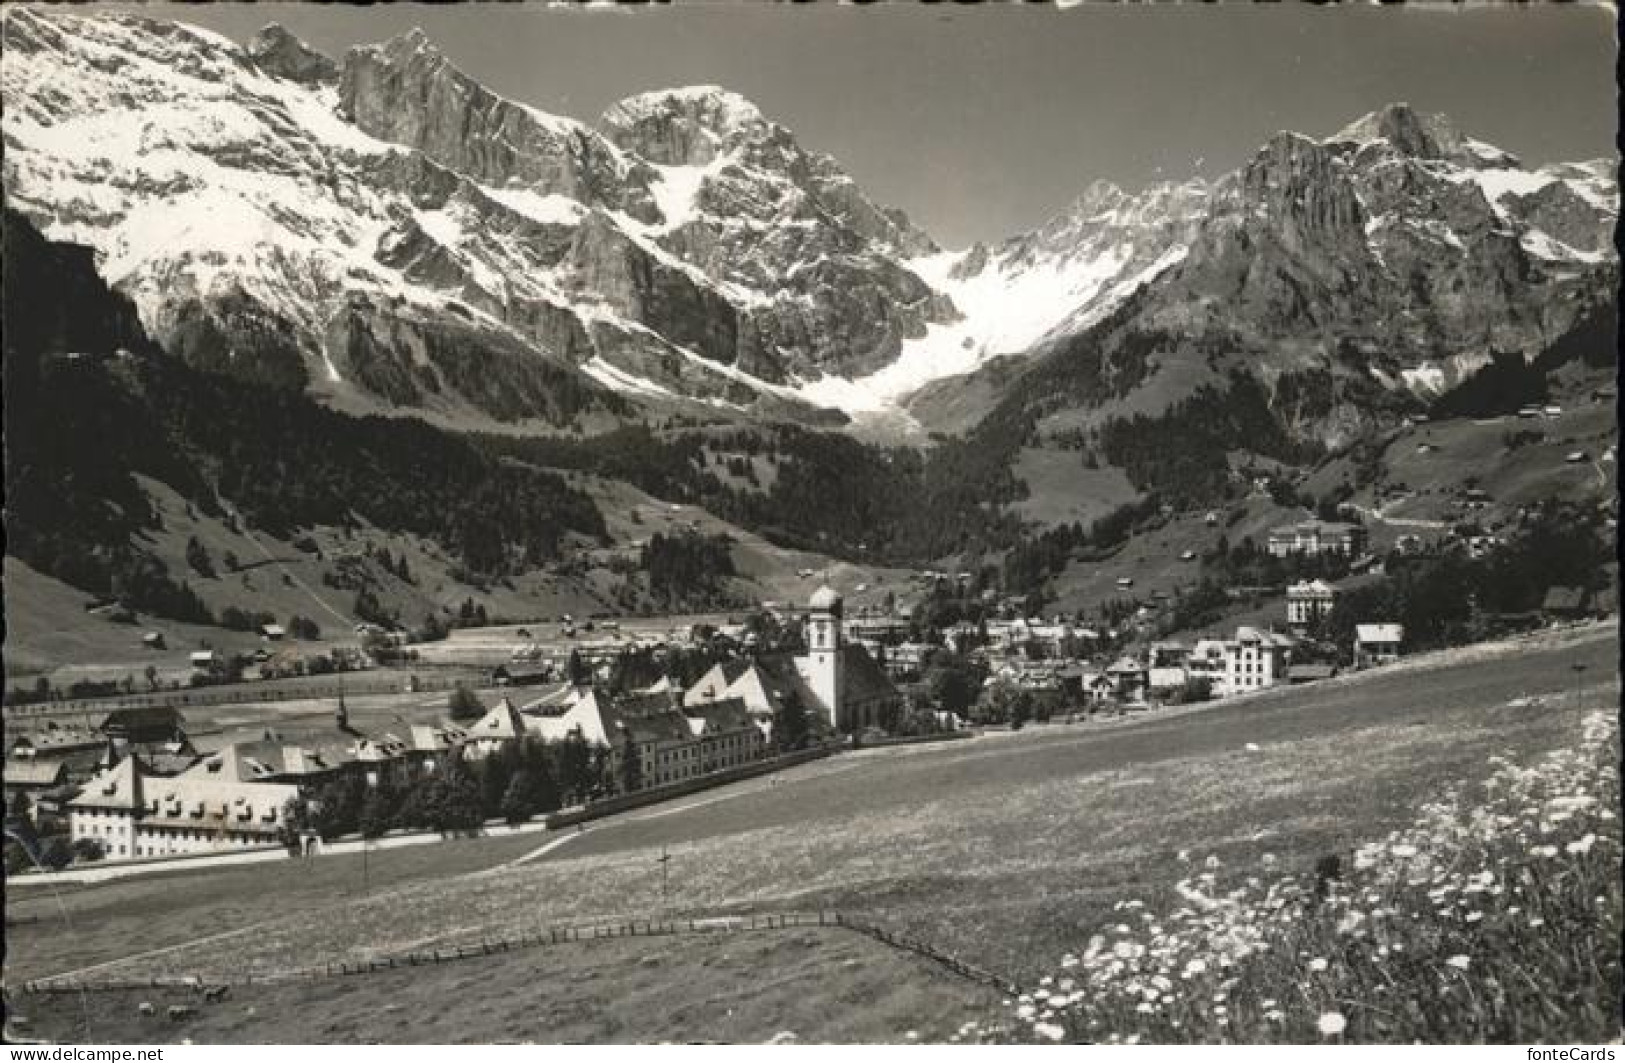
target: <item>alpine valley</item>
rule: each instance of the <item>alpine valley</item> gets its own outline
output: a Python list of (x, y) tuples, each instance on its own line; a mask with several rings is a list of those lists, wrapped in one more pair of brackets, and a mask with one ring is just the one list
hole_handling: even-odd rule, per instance
[[(901, 593), (922, 568), (968, 569), (1009, 590), (1081, 609), (1133, 571), (1140, 591), (1178, 593), (1197, 578), (1175, 555), (1213, 550), (1215, 510), (1231, 542), (1317, 507), (1361, 509), (1384, 550), (1409, 528), (1448, 524), (1459, 471), (1410, 468), (1422, 434), (1448, 435), (1484, 481), (1508, 484), (1486, 521), (1550, 496), (1589, 505), (1612, 495), (1611, 468), (1550, 475), (1538, 446), (1599, 453), (1615, 430), (1611, 397), (1596, 423), (1559, 428), (1533, 450), (1478, 422), (1542, 401), (1574, 409), (1613, 379), (1619, 274), (1614, 159), (1531, 167), (1436, 116), (1389, 103), (1335, 131), (1281, 132), (1225, 177), (1127, 190), (1080, 175), (1081, 195), (1053, 221), (995, 244), (949, 251), (747, 100), (719, 86), (681, 87), (624, 98), (588, 124), (496, 95), (419, 33), (324, 56), (273, 24), (244, 45), (176, 22), (13, 8), (4, 16), (8, 586), (58, 620), (90, 597), (200, 625), (233, 608), (291, 614), (328, 588), (331, 613), (415, 620), (472, 599), (501, 616), (729, 605), (795, 593), (807, 568)], [(714, 576), (663, 584), (646, 570), (655, 533), (727, 544)], [(254, 579), (188, 563), (190, 542), (215, 556), (276, 557), (308, 566), (297, 580)], [(78, 649), (24, 641), (21, 665), (48, 668)]]

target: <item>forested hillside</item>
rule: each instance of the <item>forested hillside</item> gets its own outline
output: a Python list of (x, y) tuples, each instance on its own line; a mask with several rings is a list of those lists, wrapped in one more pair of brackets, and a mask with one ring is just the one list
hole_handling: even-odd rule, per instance
[(602, 537), (603, 519), (589, 499), (552, 474), (500, 459), (415, 419), (349, 418), (292, 392), (265, 389), (196, 371), (166, 356), (145, 338), (128, 302), (96, 278), (88, 251), (45, 242), (21, 217), (6, 213), (5, 374), (9, 551), (30, 565), (88, 591), (119, 596), (136, 606), (183, 619), (205, 619), (202, 605), (142, 548), (141, 536), (158, 519), (135, 477), (143, 475), (167, 484), (203, 513), (231, 516), (269, 534), (288, 535), (303, 527), (367, 522), (439, 543), (473, 575), (496, 576), (558, 556), (568, 536)]

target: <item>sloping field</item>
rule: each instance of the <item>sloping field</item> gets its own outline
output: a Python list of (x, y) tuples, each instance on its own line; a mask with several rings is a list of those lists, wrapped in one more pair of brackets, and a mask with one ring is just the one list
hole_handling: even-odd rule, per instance
[[(63, 895), (75, 932), (62, 934), (51, 897), (35, 893), (17, 907), (42, 921), (13, 929), (6, 976), (11, 981), (105, 964), (95, 977), (143, 977), (157, 972), (226, 978), (450, 944), (558, 925), (650, 916), (661, 908), (660, 853), (669, 849), (672, 914), (838, 909), (925, 940), (970, 962), (1026, 981), (1113, 920), (1112, 904), (1129, 896), (1156, 905), (1194, 861), (1213, 854), (1232, 866), (1275, 854), (1285, 870), (1302, 870), (1410, 821), (1417, 807), (1454, 781), (1483, 778), (1492, 754), (1523, 762), (1574, 742), (1583, 705), (1617, 704), (1616, 623), (1422, 658), (1380, 672), (1117, 724), (1045, 727), (963, 743), (867, 751), (806, 766), (780, 777), (603, 823), (521, 866), (495, 866), (539, 844), (534, 835), (375, 855), (372, 892), (358, 896), (359, 861), (349, 858), (110, 885)], [(204, 927), (220, 927), (229, 937), (188, 943)], [(1574, 664), (1585, 664), (1588, 688), (1576, 695)], [(326, 883), (301, 887), (301, 874)]]
[[(741, 1043), (810, 1038), (828, 1042), (872, 1043), (902, 1039), (912, 1029), (922, 1041), (942, 1043), (965, 1017), (997, 1004), (999, 994), (965, 981), (922, 959), (892, 950), (849, 931), (813, 929), (731, 935), (598, 941), (543, 947), (441, 965), (267, 986), (236, 987), (222, 1003), (202, 1003), (190, 989), (136, 990), (20, 999), (18, 1010), (26, 1013), (35, 1034), (66, 1041), (173, 1043), (185, 1037), (195, 1043), (598, 1043), (714, 1041)], [(167, 1020), (169, 1005), (193, 1006), (196, 1017), (178, 1024)], [(139, 1015), (141, 1002), (154, 1003), (155, 1016)]]

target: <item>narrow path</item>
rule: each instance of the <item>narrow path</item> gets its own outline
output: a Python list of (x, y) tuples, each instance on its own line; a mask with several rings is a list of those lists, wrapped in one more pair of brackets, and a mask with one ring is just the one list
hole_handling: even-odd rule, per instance
[(310, 586), (284, 562), (276, 558), (266, 546), (260, 542), (236, 508), (217, 496), (217, 500), (236, 521), (241, 532), (265, 558), (265, 563), (277, 564), (282, 574), (288, 578), (314, 602), (348, 628), (355, 623), (353, 619), (336, 608)]

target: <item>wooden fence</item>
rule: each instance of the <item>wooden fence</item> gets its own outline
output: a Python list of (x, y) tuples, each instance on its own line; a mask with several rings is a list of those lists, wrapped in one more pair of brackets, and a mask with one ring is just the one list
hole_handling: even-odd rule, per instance
[(117, 709), (159, 707), (193, 708), (289, 701), (335, 699), (342, 693), (351, 697), (382, 694), (450, 692), (460, 681), (479, 689), (488, 689), (490, 669), (459, 664), (414, 662), (410, 668), (357, 670), (323, 676), (256, 680), (150, 692), (83, 698), (65, 698), (36, 703), (3, 705), (4, 718), (15, 722), (103, 714)]
[(970, 964), (932, 946), (831, 910), (742, 916), (718, 916), (677, 920), (638, 920), (581, 927), (556, 927), (521, 935), (376, 958), (335, 962), (287, 971), (227, 978), (205, 979), (200, 976), (161, 976), (130, 980), (86, 980), (67, 978), (50, 978), (23, 982), (22, 991), (32, 994), (69, 994), (146, 989), (189, 989), (200, 991), (209, 986), (278, 984), (367, 974), (493, 956), (530, 948), (587, 941), (627, 938), (766, 932), (802, 928), (838, 928), (864, 935), (896, 950), (923, 957), (961, 977), (1012, 995), (1021, 991), (1014, 981)]

